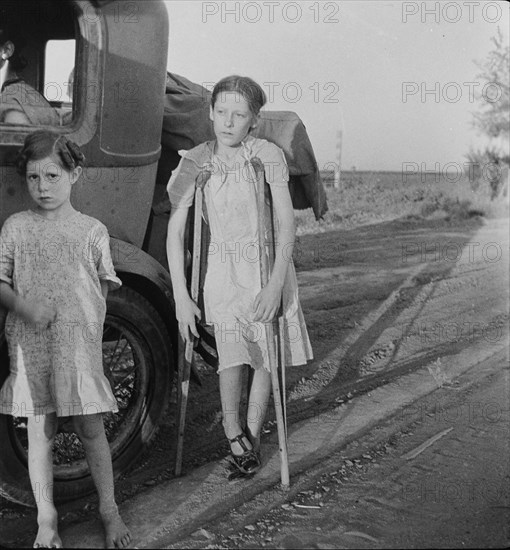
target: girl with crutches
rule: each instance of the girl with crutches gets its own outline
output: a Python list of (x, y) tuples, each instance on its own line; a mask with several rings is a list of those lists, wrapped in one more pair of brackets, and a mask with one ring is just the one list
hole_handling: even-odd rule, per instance
[[(260, 437), (271, 390), (271, 343), (266, 326), (282, 313), (282, 331), (276, 331), (283, 347), (286, 365), (302, 365), (312, 358), (312, 351), (298, 297), (297, 281), (292, 260), (295, 232), (293, 209), (288, 186), (288, 168), (282, 151), (276, 145), (251, 136), (250, 131), (257, 126), (260, 110), (266, 101), (265, 94), (259, 85), (247, 77), (231, 76), (218, 81), (212, 93), (210, 115), (217, 140), (204, 143), (187, 152), (169, 181), (168, 192), (172, 208), (168, 226), (167, 249), (180, 333), (185, 343), (198, 336), (196, 319), (213, 326), (219, 361), (218, 369), (224, 432), (231, 446), (232, 462), (240, 475), (250, 476), (260, 469)], [(211, 238), (207, 256), (207, 265), (203, 290), (203, 313), (189, 295), (186, 283), (184, 259), (184, 238), (188, 212), (193, 203), (197, 181), (201, 182), (204, 204), (203, 215), (207, 220)], [(271, 213), (266, 205), (264, 227), (260, 227), (257, 198), (260, 188), (256, 166), (262, 166), (264, 175), (271, 191), (275, 222), (274, 265), (265, 282), (261, 270), (262, 254), (267, 254), (266, 246), (261, 247), (259, 242), (270, 240)], [(240, 417), (243, 372), (247, 365), (253, 369), (245, 423)]]

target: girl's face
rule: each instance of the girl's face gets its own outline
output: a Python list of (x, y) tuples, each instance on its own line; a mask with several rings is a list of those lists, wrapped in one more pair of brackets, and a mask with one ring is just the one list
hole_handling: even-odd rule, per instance
[(73, 209), (70, 202), (70, 198), (72, 186), (77, 180), (81, 173), (81, 166), (71, 171), (62, 167), (56, 158), (51, 155), (41, 160), (29, 161), (26, 168), (26, 179), (30, 195), (36, 204), (38, 213), (48, 218), (56, 219), (66, 217)]
[(248, 103), (242, 95), (236, 92), (222, 92), (217, 95), (215, 105), (210, 110), (210, 118), (213, 123), (214, 130), (218, 143), (222, 146), (232, 148), (237, 147), (240, 143), (247, 135), (250, 129), (256, 126), (258, 119), (251, 111)]

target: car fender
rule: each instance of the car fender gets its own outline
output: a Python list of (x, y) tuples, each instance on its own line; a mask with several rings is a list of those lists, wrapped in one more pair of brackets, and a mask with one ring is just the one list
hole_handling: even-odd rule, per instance
[(110, 246), (113, 263), (118, 276), (124, 284), (134, 289), (146, 298), (159, 312), (172, 333), (176, 327), (175, 314), (175, 307), (170, 276), (168, 272), (158, 261), (138, 247), (123, 240), (112, 237), (110, 241)]

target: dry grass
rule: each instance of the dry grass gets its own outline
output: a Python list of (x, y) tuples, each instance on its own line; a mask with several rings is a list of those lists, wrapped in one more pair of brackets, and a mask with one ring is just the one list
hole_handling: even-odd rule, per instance
[(464, 175), (457, 181), (449, 181), (443, 174), (409, 175), (404, 176), (398, 172), (343, 172), (339, 188), (335, 189), (332, 184), (331, 174), (322, 173), (327, 190), (329, 210), (322, 221), (316, 222), (311, 210), (296, 212), (297, 235), (323, 232), (334, 229), (346, 229), (406, 217), (429, 218), (455, 218), (464, 219), (475, 216), (496, 217), (509, 216), (508, 194), (493, 201), (490, 198), (491, 191), (487, 182), (482, 182), (475, 187)]

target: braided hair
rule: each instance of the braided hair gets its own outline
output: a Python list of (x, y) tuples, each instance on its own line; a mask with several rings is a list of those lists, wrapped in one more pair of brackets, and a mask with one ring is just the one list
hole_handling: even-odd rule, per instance
[(214, 87), (211, 97), (211, 106), (214, 108), (218, 95), (230, 92), (237, 92), (246, 100), (253, 115), (257, 115), (268, 99), (260, 85), (251, 78), (237, 75), (232, 75), (219, 80)]
[(19, 152), (16, 159), (16, 170), (21, 175), (25, 175), (28, 162), (39, 160), (50, 156), (54, 156), (62, 168), (70, 172), (78, 167), (84, 165), (85, 158), (78, 145), (63, 135), (53, 131), (45, 130), (38, 130), (28, 135), (25, 140), (23, 147)]

